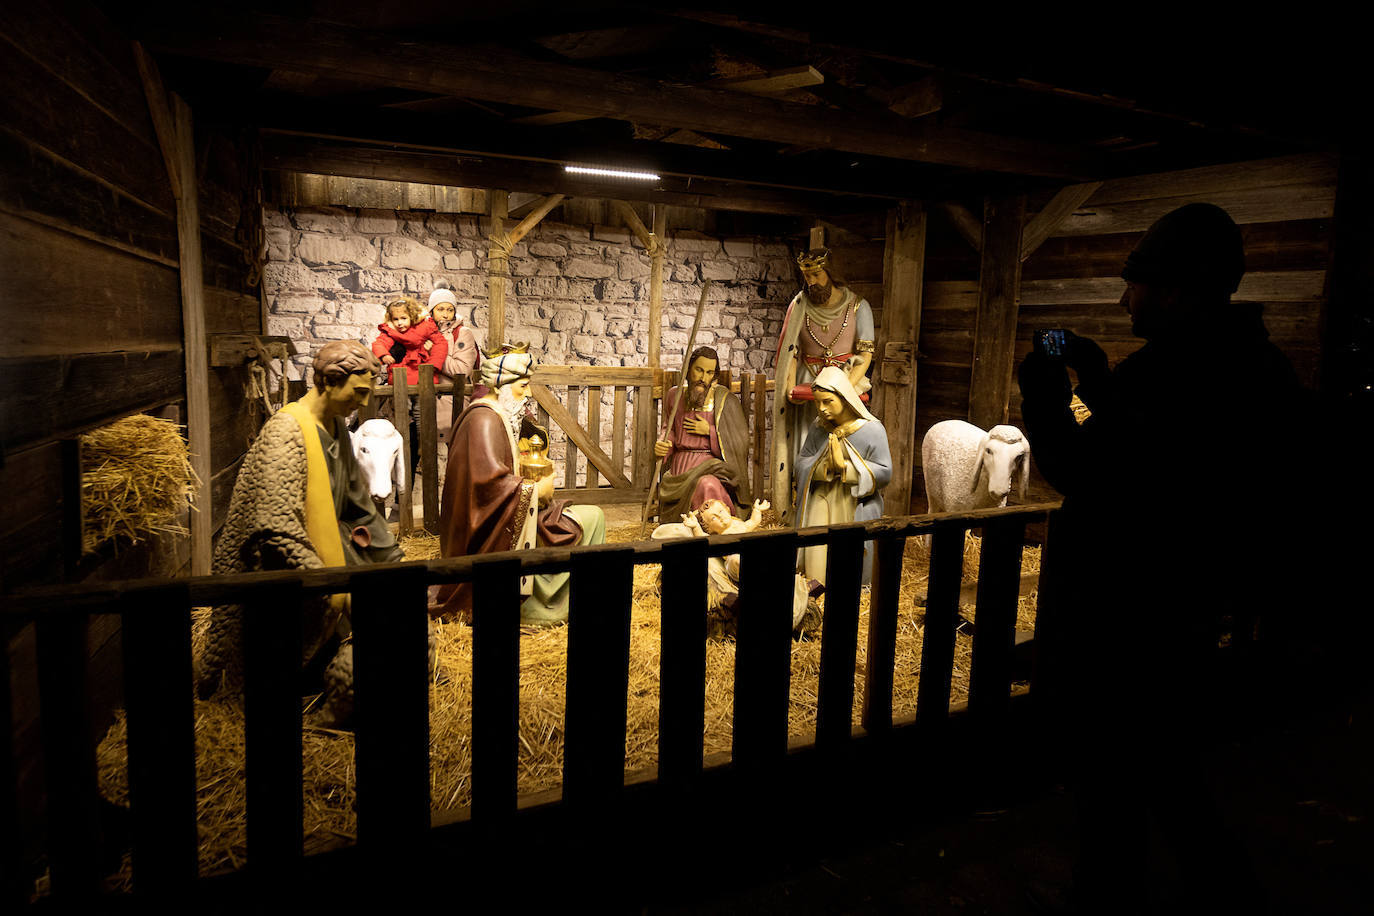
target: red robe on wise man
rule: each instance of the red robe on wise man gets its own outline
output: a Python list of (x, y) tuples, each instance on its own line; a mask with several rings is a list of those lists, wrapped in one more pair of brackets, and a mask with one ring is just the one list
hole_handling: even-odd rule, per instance
[[(685, 401), (675, 417), (671, 428), (663, 431), (660, 437), (674, 446), (665, 459), (659, 490), (660, 521), (677, 522), (684, 513), (696, 510), (709, 499), (720, 499), (735, 513), (738, 506), (749, 506), (752, 501), (745, 458), (748, 444), (748, 430), (740, 400), (722, 386), (715, 385), (707, 392), (705, 406), (697, 409), (689, 408)], [(705, 420), (709, 428), (707, 436), (688, 432), (684, 423), (693, 418)], [(673, 387), (663, 401), (668, 411), (677, 401), (679, 388)]]
[[(489, 402), (478, 400), (469, 405), (459, 417), (452, 437), (442, 499), (440, 542), (442, 555), (446, 557), (498, 552), (535, 546), (535, 537), (539, 546), (569, 546), (577, 544), (583, 533), (580, 525), (563, 512), (569, 500), (555, 500), (537, 515), (534, 525), (526, 525), (536, 499), (534, 484), (517, 474), (511, 434), (503, 413)], [(469, 616), (472, 604), (472, 583), (439, 586), (431, 603), (431, 612)]]

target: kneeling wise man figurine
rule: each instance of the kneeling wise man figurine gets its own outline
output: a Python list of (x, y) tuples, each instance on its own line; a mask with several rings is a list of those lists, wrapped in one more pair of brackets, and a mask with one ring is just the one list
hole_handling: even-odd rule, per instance
[[(605, 542), (604, 512), (597, 506), (573, 506), (566, 500), (553, 500), (554, 483), (551, 472), (532, 480), (521, 473), (517, 441), (542, 432), (526, 414), (534, 359), (522, 343), (484, 355), (475, 397), (459, 417), (450, 444), (440, 512), (441, 555), (448, 557), (548, 546), (570, 546)], [(521, 622), (551, 625), (567, 620), (570, 573), (521, 577)], [(472, 605), (472, 583), (433, 587), (431, 611), (469, 617)]]

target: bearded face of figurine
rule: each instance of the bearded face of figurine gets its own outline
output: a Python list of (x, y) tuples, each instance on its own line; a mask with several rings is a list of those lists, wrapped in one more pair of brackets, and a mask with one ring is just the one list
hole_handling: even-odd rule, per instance
[(813, 305), (823, 305), (828, 302), (834, 289), (827, 271), (821, 268), (802, 271), (803, 279), (806, 285), (807, 297)]
[(704, 356), (699, 356), (691, 365), (688, 375), (689, 388), (687, 394), (687, 406), (692, 409), (697, 409), (704, 406), (706, 397), (710, 387), (715, 378), (717, 370), (717, 361)]

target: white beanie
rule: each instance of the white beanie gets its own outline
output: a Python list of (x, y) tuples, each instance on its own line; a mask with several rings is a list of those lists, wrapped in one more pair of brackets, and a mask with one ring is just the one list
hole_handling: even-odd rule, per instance
[(429, 309), (433, 309), (436, 304), (441, 303), (453, 304), (456, 308), (457, 300), (455, 295), (449, 288), (436, 288), (430, 295), (428, 302)]

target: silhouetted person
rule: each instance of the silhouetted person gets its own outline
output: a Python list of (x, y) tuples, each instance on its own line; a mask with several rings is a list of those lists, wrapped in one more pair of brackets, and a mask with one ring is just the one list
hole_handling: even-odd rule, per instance
[[(1130, 313), (1133, 334), (1148, 342), (1110, 371), (1102, 348), (1086, 338), (1071, 337), (1063, 360), (1032, 352), (1020, 367), (1024, 418), (1034, 460), (1046, 479), (1064, 495), (1063, 526), (1049, 546), (1051, 557), (1068, 576), (1045, 669), (1078, 806), (1082, 847), (1074, 892), (1082, 912), (1139, 912), (1150, 907), (1147, 812), (1154, 817), (1178, 861), (1187, 906), (1222, 912), (1256, 912), (1256, 883), (1238, 841), (1222, 824), (1203, 765), (1203, 753), (1234, 717), (1221, 708), (1217, 665), (1221, 633), (1244, 636), (1288, 588), (1281, 562), (1275, 563), (1274, 494), (1292, 498), (1302, 472), (1293, 447), (1302, 393), (1288, 360), (1268, 339), (1258, 306), (1231, 302), (1245, 269), (1241, 232), (1226, 212), (1210, 204), (1189, 204), (1159, 219), (1125, 261), (1123, 305)], [(1080, 426), (1073, 417), (1068, 366), (1078, 373), (1078, 394), (1093, 414)]]

